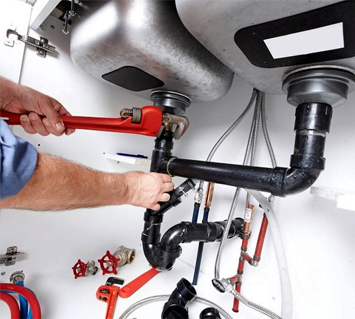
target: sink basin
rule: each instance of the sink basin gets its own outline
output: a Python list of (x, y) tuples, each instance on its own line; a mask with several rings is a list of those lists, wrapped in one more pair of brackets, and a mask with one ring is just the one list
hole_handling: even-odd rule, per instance
[(255, 88), (268, 93), (283, 94), (282, 83), (286, 74), (300, 68), (304, 68), (309, 66), (330, 65), (342, 68), (353, 73), (355, 68), (355, 1), (326, 0), (322, 1), (304, 0), (236, 0), (232, 1), (188, 0), (176, 0), (176, 4), (179, 15), (186, 28), (212, 53), (234, 72)]
[(83, 1), (82, 9), (73, 22), (71, 34), (71, 56), (74, 63), (81, 69), (100, 80), (108, 82), (144, 98), (150, 99), (151, 93), (157, 89), (161, 92), (174, 92), (186, 97), (192, 101), (208, 101), (217, 99), (227, 93), (232, 83), (234, 73), (230, 70), (193, 37), (183, 25), (177, 13), (174, 1), (134, 0), (130, 1)]

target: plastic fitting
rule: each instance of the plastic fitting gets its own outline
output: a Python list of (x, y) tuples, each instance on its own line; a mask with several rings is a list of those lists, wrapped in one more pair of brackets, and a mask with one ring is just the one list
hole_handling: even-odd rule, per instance
[(319, 176), (325, 165), (324, 153), (326, 133), (329, 133), (332, 114), (332, 106), (320, 103), (306, 103), (299, 105), (296, 109), (295, 127), (296, 135), (294, 147), (294, 152), (291, 157), (290, 168), (280, 167), (272, 168), (258, 167), (209, 162), (166, 157), (160, 162), (158, 171), (162, 173), (168, 172), (172, 175), (222, 184), (254, 190), (269, 192), (274, 195), (283, 197), (301, 192), (309, 188), (316, 180)]
[(196, 297), (196, 291), (190, 282), (183, 277), (177, 284), (177, 286), (174, 290), (170, 296), (168, 301), (164, 305), (161, 317), (161, 319), (188, 319), (188, 313), (187, 304), (191, 301)]
[(221, 319), (219, 312), (217, 309), (211, 307), (203, 310), (200, 314), (199, 318), (202, 319)]
[[(152, 222), (155, 220), (149, 219), (153, 226), (149, 227), (149, 223), (145, 222), (145, 227), (142, 236), (142, 246), (147, 260), (152, 266), (161, 270), (167, 270), (171, 269), (177, 259), (181, 254), (182, 250), (180, 246), (181, 243), (202, 242), (213, 242), (220, 241), (225, 230), (226, 226), (226, 221), (222, 222), (210, 222), (193, 224), (189, 222), (182, 222), (170, 228), (163, 236), (160, 242), (160, 227), (161, 221)], [(235, 218), (232, 223), (228, 233), (228, 238), (241, 237), (243, 233), (243, 219), (239, 218)]]

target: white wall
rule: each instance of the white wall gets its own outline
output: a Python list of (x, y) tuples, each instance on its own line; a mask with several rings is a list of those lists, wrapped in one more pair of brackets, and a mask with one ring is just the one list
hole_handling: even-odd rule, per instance
[[(106, 305), (94, 299), (96, 290), (109, 277), (98, 274), (94, 277), (74, 279), (70, 269), (79, 258), (85, 261), (100, 258), (108, 250), (112, 251), (120, 244), (137, 249), (137, 261), (119, 270), (119, 275), (128, 282), (149, 268), (141, 249), (140, 238), (143, 222), (143, 209), (124, 206), (53, 213), (3, 210), (1, 214), (1, 231), (0, 252), (5, 251), (7, 246), (16, 245), (28, 254), (28, 259), (10, 267), (0, 267), (0, 272), (6, 271), (6, 276), (0, 276), (3, 283), (13, 271), (23, 269), (26, 275), (26, 284), (37, 293), (46, 319), (103, 317)], [(275, 206), (284, 240), (293, 288), (295, 319), (319, 318), (354, 318), (355, 276), (354, 270), (355, 218), (354, 212), (337, 209), (334, 202), (305, 193), (277, 200)], [(113, 86), (94, 79), (77, 69), (69, 58), (69, 38), (61, 34), (61, 23), (47, 19), (41, 31), (59, 51), (58, 57), (39, 58), (31, 47), (26, 50), (21, 79), (21, 84), (30, 86), (59, 100), (75, 115), (118, 117), (120, 108), (149, 105), (149, 102)], [(36, 145), (39, 151), (52, 153), (97, 169), (114, 172), (122, 172), (133, 169), (143, 169), (106, 160), (102, 152), (121, 152), (151, 154), (154, 138), (141, 136), (85, 131), (78, 131), (70, 137), (54, 137), (28, 136), (18, 127), (14, 131)], [(174, 155), (184, 158), (205, 159), (214, 143), (241, 112), (248, 101), (252, 88), (236, 76), (229, 94), (216, 101), (191, 105), (186, 114), (192, 124), (185, 136), (175, 143)], [(326, 147), (326, 169), (315, 184), (355, 191), (355, 154), (354, 147), (355, 93), (345, 104), (334, 111), (333, 121)], [(242, 292), (250, 299), (280, 313), (280, 293), (277, 268), (270, 238), (268, 234), (259, 268), (253, 269), (246, 264)], [(285, 96), (267, 96), (267, 112), (270, 137), (274, 147), (279, 166), (288, 166), (294, 143), (294, 108), (286, 103)], [(144, 297), (159, 293), (170, 294), (181, 277), (192, 280), (193, 267), (198, 244), (183, 245), (183, 253), (171, 272), (162, 273), (130, 299), (118, 301), (115, 319), (130, 304)], [(200, 284), (196, 288), (199, 295), (213, 300), (231, 313), (232, 296), (217, 293), (210, 284), (218, 244), (205, 244)], [(228, 139), (216, 155), (215, 160), (231, 163), (242, 163), (251, 119), (250, 115)], [(234, 192), (232, 187), (216, 185), (210, 220), (224, 220), (227, 216)], [(191, 220), (194, 196), (190, 195), (180, 206), (166, 214), (162, 232), (182, 220)], [(229, 242), (223, 259), (222, 276), (228, 276), (236, 273), (241, 241), (237, 239)], [(134, 318), (159, 318), (162, 303), (138, 311)], [(253, 253), (262, 215), (257, 209), (249, 251)], [(262, 138), (256, 164), (262, 166), (271, 166)], [(242, 306), (239, 314), (234, 314), (235, 318), (260, 318), (264, 316)], [(202, 306), (190, 305), (191, 318), (197, 318)], [(238, 210), (238, 216), (243, 216), (242, 201)], [(176, 185), (183, 179), (173, 178)]]

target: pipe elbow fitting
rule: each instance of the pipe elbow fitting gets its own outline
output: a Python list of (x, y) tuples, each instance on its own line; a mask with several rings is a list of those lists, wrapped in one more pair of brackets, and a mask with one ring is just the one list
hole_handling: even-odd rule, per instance
[(284, 176), (284, 179), (282, 185), (282, 194), (276, 194), (279, 196), (283, 196), (283, 197), (299, 193), (307, 189), (312, 186), (319, 176), (322, 170), (316, 169), (294, 168), (288, 168)]
[(165, 270), (170, 270), (173, 266), (177, 258), (181, 255), (182, 251), (181, 246), (178, 246), (175, 250), (171, 250), (167, 251), (163, 249), (159, 243), (158, 245), (145, 243), (143, 241), (142, 245), (145, 257), (151, 266), (158, 269), (162, 271)]
[(177, 286), (170, 296), (168, 301), (164, 305), (161, 317), (161, 319), (171, 319), (175, 318), (188, 319), (188, 311), (186, 306), (190, 301), (194, 299), (197, 293), (195, 289), (189, 281), (183, 278), (177, 283)]

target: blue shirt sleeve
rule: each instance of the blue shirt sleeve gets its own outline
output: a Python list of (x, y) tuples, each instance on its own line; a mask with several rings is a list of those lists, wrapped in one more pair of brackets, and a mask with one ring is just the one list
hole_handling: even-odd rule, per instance
[(37, 151), (34, 146), (21, 138), (14, 135), (5, 121), (0, 120), (0, 155), (1, 159), (0, 172), (0, 199), (2, 199), (16, 195), (27, 183), (32, 176), (35, 170), (37, 162)]

